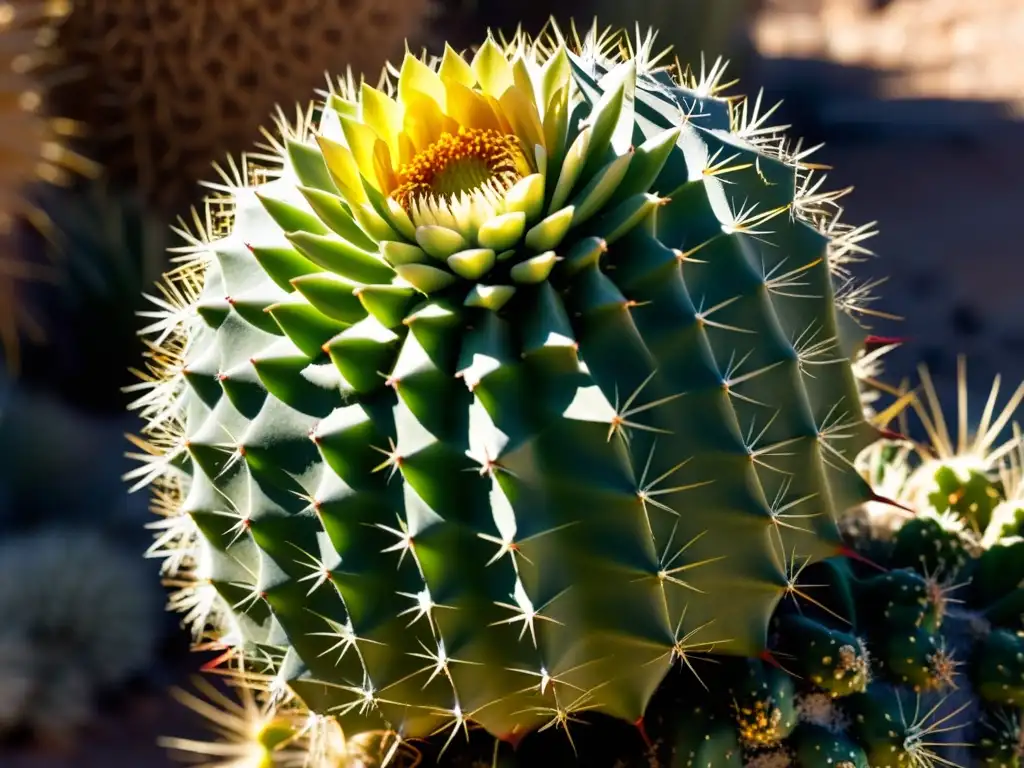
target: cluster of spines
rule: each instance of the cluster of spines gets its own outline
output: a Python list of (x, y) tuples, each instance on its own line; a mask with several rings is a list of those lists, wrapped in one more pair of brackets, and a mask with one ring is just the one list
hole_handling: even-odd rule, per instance
[[(949, 554), (949, 560), (939, 562), (942, 581), (935, 577), (924, 558), (915, 567), (897, 567), (878, 573), (855, 573), (847, 560), (837, 559), (818, 564), (807, 577), (818, 588), (799, 611), (781, 610), (775, 621), (776, 638), (771, 662), (788, 670), (799, 722), (788, 732), (778, 727), (788, 722), (788, 710), (778, 708), (779, 693), (763, 685), (750, 687), (731, 721), (726, 707), (707, 708), (703, 722), (719, 724), (692, 736), (706, 738), (703, 747), (687, 741), (681, 746), (697, 757), (719, 744), (718, 760), (729, 766), (731, 748), (747, 753), (747, 766), (766, 764), (773, 755), (780, 765), (835, 766), (839, 754), (828, 754), (825, 740), (843, 753), (844, 760), (856, 768), (954, 765), (962, 768), (977, 765), (1017, 768), (1024, 757), (1021, 734), (1024, 688), (1024, 636), (1020, 622), (1024, 591), (1021, 587), (1023, 542), (996, 545), (984, 551), (973, 550), (965, 561), (957, 533), (945, 531), (932, 549)], [(854, 686), (822, 673), (822, 665), (837, 638), (862, 651), (863, 672)], [(920, 527), (907, 525), (908, 546), (920, 540)]]

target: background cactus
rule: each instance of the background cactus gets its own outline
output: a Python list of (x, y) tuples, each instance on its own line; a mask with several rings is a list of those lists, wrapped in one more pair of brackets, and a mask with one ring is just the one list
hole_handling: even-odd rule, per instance
[(665, 45), (671, 44), (673, 53), (680, 61), (684, 68), (688, 66), (698, 71), (703, 56), (720, 56), (729, 58), (732, 72), (742, 72), (744, 61), (752, 51), (748, 30), (757, 12), (765, 4), (760, 0), (669, 0), (661, 2), (651, 2), (635, 8), (612, 0), (590, 0), (586, 5), (604, 23), (617, 27), (631, 28), (634, 24), (659, 30)]
[(82, 71), (82, 80), (56, 90), (53, 96), (63, 111), (90, 128), (84, 145), (104, 165), (115, 184), (138, 190), (151, 205), (175, 212), (195, 201), (200, 191), (197, 183), (208, 178), (211, 163), (250, 148), (260, 137), (259, 128), (278, 103), (294, 103), (294, 96), (323, 84), (324, 72), (351, 66), (357, 72), (377, 72), (387, 58), (401, 54), (406, 40), (421, 46), (435, 10), (433, 0), (376, 0), (367, 3), (348, 0), (241, 0), (230, 3), (170, 0), (142, 3), (123, 3), (106, 0), (68, 0), (72, 9), (59, 26), (57, 40), (62, 65)]
[(160, 629), (158, 604), (153, 599), (154, 584), (146, 576), (139, 559), (115, 546), (102, 536), (87, 530), (49, 528), (5, 539), (0, 546), (0, 611), (5, 618), (0, 634), (0, 732), (5, 736), (18, 729), (26, 729), (43, 742), (65, 744), (74, 740), (79, 730), (94, 718), (101, 697), (122, 687), (130, 677), (144, 673), (154, 657)]
[(51, 83), (45, 72), (52, 59), (53, 23), (68, 13), (68, 0), (11, 0), (0, 6), (0, 348), (6, 368), (16, 370), (19, 365), (22, 334), (37, 338), (41, 336), (37, 318), (24, 307), (20, 294), (25, 281), (51, 276), (52, 265), (27, 259), (13, 246), (10, 235), (18, 218), (26, 218), (41, 228), (46, 226), (45, 216), (25, 197), (26, 189), (39, 180), (49, 183), (64, 183), (78, 173), (94, 173), (95, 165), (67, 147), (67, 141), (79, 131), (74, 121), (52, 116), (46, 96)]
[[(19, 378), (21, 385), (58, 395), (63, 402), (93, 414), (122, 416), (129, 398), (121, 389), (134, 381), (126, 369), (134, 365), (144, 347), (137, 334), (147, 321), (138, 315), (150, 306), (143, 295), (168, 267), (168, 248), (174, 239), (165, 219), (151, 211), (137, 195), (113, 187), (106, 178), (82, 179), (64, 186), (40, 185), (25, 193), (48, 222), (43, 229), (24, 221), (15, 234), (19, 251), (36, 263), (50, 263), (60, 267), (60, 279), (23, 286), (22, 303), (36, 311), (46, 339), (25, 346)], [(123, 371), (121, 377), (96, 375), (95, 370)]]
[(911, 512), (928, 519), (914, 522), (915, 529), (931, 531), (934, 526), (959, 533), (972, 546), (983, 549), (1005, 538), (1020, 535), (1018, 511), (1022, 505), (1020, 469), (1024, 457), (1020, 432), (1013, 419), (1024, 397), (1024, 382), (1002, 399), (1000, 377), (992, 383), (982, 411), (974, 421), (968, 409), (968, 386), (966, 362), (962, 357), (958, 361), (955, 430), (951, 429), (926, 367), (919, 367), (922, 395), (917, 397), (905, 381), (899, 389), (901, 401), (909, 398), (912, 408), (901, 414), (894, 425), (899, 428), (892, 436), (875, 444), (857, 459), (863, 475), (887, 498), (897, 501), (899, 505), (871, 503), (850, 509), (842, 523), (867, 546), (871, 540), (889, 540), (904, 524)]
[(785, 700), (793, 683), (763, 664), (773, 610), (794, 588), (792, 567), (844, 552), (835, 517), (873, 495), (852, 460), (878, 436), (863, 416), (851, 362), (838, 339), (837, 317), (854, 310), (865, 295), (849, 278), (846, 263), (860, 231), (837, 221), (836, 194), (822, 193), (799, 151), (765, 126), (758, 102), (731, 103), (718, 95), (719, 66), (681, 84), (654, 56), (653, 39), (599, 35), (596, 26), (583, 41), (517, 38), (504, 48), (491, 39), (465, 60), (449, 48), (441, 60), (406, 59), (377, 89), (341, 80), (314, 118), (281, 133), (277, 168), (243, 163), (221, 200), (228, 218), (210, 219), (188, 248), (192, 258), (164, 281), (177, 303), (153, 327), (148, 390), (136, 404), (149, 423), (143, 464), (131, 478), (179, 501), (155, 548), (171, 576), (189, 578), (175, 598), (199, 637), (209, 635), (351, 734), (390, 728), (405, 739), (459, 731), (470, 720), (508, 742), (590, 711), (639, 722), (662, 679), (688, 649), (703, 646), (744, 660), (731, 690), (750, 699), (750, 744), (771, 743), (797, 726), (795, 709), (761, 734), (761, 683)]

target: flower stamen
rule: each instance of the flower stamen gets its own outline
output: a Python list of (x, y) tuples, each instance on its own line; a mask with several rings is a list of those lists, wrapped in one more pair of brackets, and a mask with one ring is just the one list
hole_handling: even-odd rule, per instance
[(408, 211), (414, 202), (426, 198), (441, 199), (448, 203), (466, 192), (470, 194), (489, 188), (495, 192), (504, 192), (531, 172), (516, 137), (493, 129), (468, 128), (459, 126), (457, 133), (445, 132), (434, 142), (416, 155), (398, 171), (398, 185), (390, 196)]

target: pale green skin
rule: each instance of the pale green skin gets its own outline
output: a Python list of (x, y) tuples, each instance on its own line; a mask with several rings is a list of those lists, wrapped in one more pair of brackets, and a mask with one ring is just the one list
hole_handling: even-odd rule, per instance
[[(336, 714), (347, 733), (392, 726), (406, 737), (424, 736), (466, 717), (500, 737), (526, 733), (554, 719), (557, 711), (586, 708), (635, 722), (673, 662), (676, 642), (746, 657), (763, 652), (770, 615), (787, 587), (787, 567), (840, 551), (836, 514), (871, 497), (850, 461), (876, 436), (862, 415), (853, 371), (838, 344), (810, 359), (793, 342), (834, 338), (838, 319), (824, 233), (788, 211), (745, 234), (722, 230), (730, 212), (755, 204), (759, 213), (794, 202), (795, 167), (730, 135), (727, 103), (705, 97), (685, 122), (696, 95), (659, 74), (640, 76), (615, 121), (616, 135), (632, 136), (638, 170), (592, 215), (551, 248), (563, 258), (540, 284), (525, 284), (499, 311), (462, 305), (474, 283), (462, 279), (432, 296), (403, 289), (364, 292), (365, 302), (292, 246), (296, 231), (328, 233), (292, 180), (278, 180), (257, 189), (274, 216), (251, 193), (238, 194), (233, 233), (215, 242), (199, 311), (203, 320), (189, 350), (183, 401), (188, 448), (181, 465), (192, 477), (185, 508), (209, 544), (213, 582), (230, 606), (251, 655), (276, 654), (281, 675), (312, 711)], [(315, 145), (295, 145), (290, 153), (303, 185), (336, 196)], [(573, 76), (584, 96), (569, 131), (601, 95), (589, 61), (573, 56)], [(514, 556), (499, 553), (502, 537), (515, 539), (520, 582), (542, 619), (516, 622)], [(606, 141), (594, 151), (569, 200), (621, 149)], [(391, 268), (379, 256), (377, 266), (352, 263), (348, 279), (387, 285)], [(747, 167), (718, 178), (702, 174), (705, 158), (717, 153)], [(414, 606), (425, 586), (434, 602), (431, 624)], [(413, 536), (415, 557), (396, 548), (401, 525)], [(359, 639), (343, 655), (338, 634), (348, 624)], [(439, 638), (452, 662), (433, 675)], [(379, 470), (392, 440), (402, 462)], [(680, 138), (658, 155), (658, 141), (672, 127)], [(520, 243), (508, 265), (537, 255)], [(630, 428), (610, 430), (618, 405)], [(329, 582), (315, 578), (319, 562), (332, 573)], [(540, 686), (545, 673), (564, 684)]]

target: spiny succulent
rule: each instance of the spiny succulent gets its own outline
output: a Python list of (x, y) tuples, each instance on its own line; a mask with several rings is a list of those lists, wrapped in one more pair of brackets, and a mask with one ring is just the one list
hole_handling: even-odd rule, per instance
[(624, 26), (638, 22), (643, 26), (660, 30), (666, 44), (671, 44), (673, 52), (685, 66), (699, 68), (702, 56), (709, 53), (729, 57), (731, 64), (741, 72), (742, 66), (737, 67), (748, 52), (749, 44), (744, 38), (747, 25), (751, 23), (760, 4), (759, 0), (717, 0), (711, 3), (704, 0), (654, 0), (640, 7), (633, 7), (611, 0), (589, 0), (588, 4), (605, 23)]
[[(1001, 377), (994, 379), (981, 414), (973, 423), (968, 408), (967, 361), (962, 357), (958, 360), (956, 428), (952, 435), (927, 367), (918, 368), (923, 398), (908, 390), (907, 382), (900, 388), (911, 407), (897, 418), (899, 431), (876, 443), (857, 459), (862, 472), (882, 495), (898, 502), (900, 506), (870, 503), (851, 510), (850, 519), (867, 537), (889, 539), (896, 530), (905, 530), (910, 514), (918, 517), (908, 525), (925, 535), (937, 528), (956, 532), (959, 546), (988, 547), (1005, 538), (1024, 534), (1022, 486), (1020, 478), (1024, 446), (1018, 426), (1012, 421), (1024, 397), (1024, 383), (1020, 384), (1000, 406)], [(920, 439), (908, 437), (919, 427), (923, 434)], [(910, 415), (917, 415), (917, 424), (911, 424)]]
[(52, 25), (67, 14), (70, 9), (68, 0), (6, 0), (0, 4), (0, 344), (6, 368), (18, 369), (21, 334), (41, 335), (34, 319), (21, 304), (19, 293), (24, 281), (47, 276), (47, 266), (22, 259), (8, 237), (18, 218), (26, 218), (45, 228), (45, 217), (25, 196), (26, 190), (36, 182), (63, 183), (76, 174), (95, 172), (95, 165), (68, 148), (67, 140), (78, 133), (78, 126), (71, 120), (52, 117), (48, 102), (49, 82), (42, 69), (54, 62)]
[(46, 529), (7, 537), (0, 546), (0, 608), (5, 620), (0, 636), (0, 729), (5, 734), (17, 728), (29, 728), (39, 740), (69, 742), (94, 718), (99, 697), (116, 689), (151, 664), (157, 640), (159, 614), (154, 612), (153, 587), (138, 559), (121, 551), (100, 535), (83, 529)]
[[(123, 413), (126, 397), (119, 388), (132, 380), (126, 369), (136, 361), (143, 347), (136, 333), (147, 321), (137, 316), (151, 304), (142, 296), (170, 266), (167, 249), (175, 241), (165, 219), (149, 209), (136, 193), (118, 188), (102, 176), (63, 186), (43, 186), (31, 192), (30, 199), (47, 218), (45, 230), (29, 225), (18, 227), (17, 240), (20, 251), (38, 262), (60, 265), (60, 279), (31, 286), (25, 292), (24, 303), (36, 310), (46, 339), (25, 347), (20, 378), (25, 385), (39, 389), (56, 390), (64, 400), (90, 412)], [(118, 378), (92, 375), (97, 369), (110, 371)]]
[(60, 26), (57, 44), (65, 61), (82, 71), (82, 80), (56, 91), (55, 97), (65, 112), (90, 128), (85, 144), (117, 184), (141, 190), (151, 205), (176, 212), (193, 202), (213, 163), (246, 150), (260, 138), (259, 129), (278, 103), (292, 103), (323, 84), (323, 73), (351, 66), (356, 73), (377, 72), (388, 58), (401, 54), (406, 39), (421, 45), (436, 8), (432, 0), (235, 0), (229, 3), (206, 0), (159, 0), (137, 3), (102, 0), (69, 0), (73, 8)]
[[(688, 79), (654, 53), (654, 36), (602, 34), (595, 25), (586, 35), (488, 39), (470, 56), (448, 48), (440, 58), (407, 57), (375, 86), (344, 77), (281, 138), (262, 164), (243, 162), (219, 189), (223, 218), (212, 216), (183, 249), (188, 261), (166, 277), (163, 292), (172, 303), (149, 329), (151, 353), (138, 409), (147, 420), (135, 487), (154, 482), (169, 506), (155, 550), (180, 590), (173, 599), (197, 635), (255, 663), (314, 713), (335, 719), (346, 735), (385, 729), (406, 740), (443, 732), (449, 742), (471, 723), (510, 743), (540, 729), (565, 728), (583, 712), (639, 723), (668, 671), (696, 647), (750, 661), (765, 653), (774, 609), (792, 590), (790, 566), (845, 552), (835, 517), (874, 496), (852, 461), (879, 433), (866, 422), (839, 323), (850, 330), (867, 294), (848, 275), (863, 231), (838, 222), (838, 194), (823, 192), (804, 153), (766, 126), (755, 103), (720, 96), (721, 65)], [(749, 740), (761, 737), (754, 704)]]

